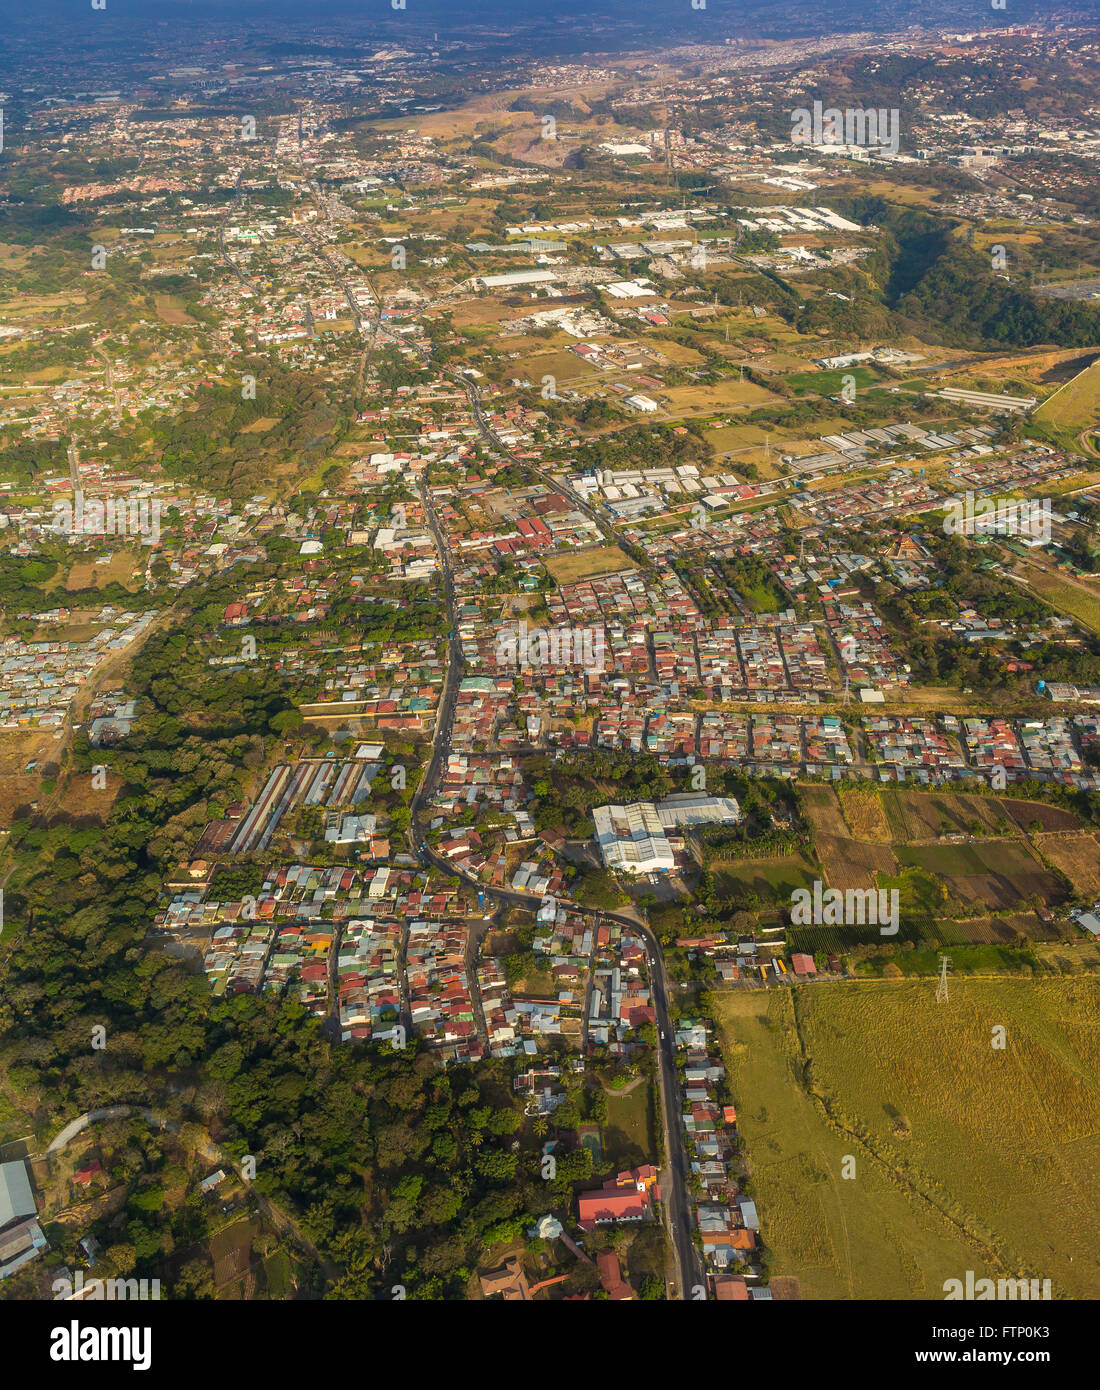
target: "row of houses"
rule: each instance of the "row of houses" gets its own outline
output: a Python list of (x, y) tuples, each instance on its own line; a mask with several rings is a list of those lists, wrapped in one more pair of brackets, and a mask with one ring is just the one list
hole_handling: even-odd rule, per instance
[(757, 1257), (761, 1225), (755, 1201), (743, 1191), (737, 1163), (739, 1144), (736, 1107), (719, 1099), (727, 1074), (723, 1063), (713, 1053), (708, 1022), (698, 1018), (682, 1018), (675, 1029), (678, 1080), (681, 1088), (683, 1140), (687, 1148), (691, 1174), (690, 1201), (707, 1272), (715, 1299), (736, 1301), (770, 1297), (770, 1292), (760, 1282), (761, 1273)]

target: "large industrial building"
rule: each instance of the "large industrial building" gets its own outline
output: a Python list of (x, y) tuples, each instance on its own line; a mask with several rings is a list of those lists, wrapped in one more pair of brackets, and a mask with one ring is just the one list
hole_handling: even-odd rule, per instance
[(610, 869), (629, 874), (667, 872), (675, 866), (675, 856), (667, 831), (681, 827), (708, 824), (736, 824), (741, 819), (737, 800), (727, 797), (711, 797), (704, 794), (684, 793), (665, 798), (661, 803), (643, 802), (595, 808), (593, 812), (597, 841), (604, 864)]

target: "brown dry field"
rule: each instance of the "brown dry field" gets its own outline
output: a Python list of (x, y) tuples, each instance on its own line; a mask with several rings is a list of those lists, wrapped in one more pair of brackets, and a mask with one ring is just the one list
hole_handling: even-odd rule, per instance
[(693, 347), (670, 340), (660, 339), (652, 345), (658, 347), (662, 355), (669, 361), (675, 364), (696, 367), (702, 364), (705, 360), (702, 354)]
[(842, 890), (875, 887), (877, 882), (875, 875), (879, 873), (893, 877), (898, 874), (898, 863), (890, 848), (883, 844), (873, 844), (819, 832), (815, 838), (815, 848), (823, 867), (829, 886)]
[[(513, 319), (523, 317), (525, 312), (523, 308), (507, 305), (497, 299), (487, 297), (474, 300), (466, 300), (455, 306), (451, 314), (456, 329), (485, 326), (495, 324), (504, 319)], [(501, 351), (531, 350), (532, 343), (543, 346), (555, 340), (536, 338), (521, 334), (513, 337), (502, 337), (497, 341)], [(563, 333), (557, 336), (563, 345), (575, 341)]]
[(154, 295), (154, 302), (157, 314), (165, 323), (175, 326), (180, 326), (193, 323), (194, 321), (184, 308), (180, 302), (170, 295)]
[(56, 801), (56, 807), (64, 816), (77, 820), (93, 819), (103, 823), (107, 817), (124, 784), (122, 777), (107, 774), (105, 787), (101, 789), (93, 787), (91, 774), (83, 772), (68, 777)]
[(1040, 820), (1044, 832), (1066, 832), (1081, 830), (1081, 821), (1074, 813), (1059, 807), (1037, 802), (1004, 799), (998, 803), (1006, 816), (1021, 828), (1027, 828), (1033, 820)]
[(842, 815), (836, 792), (832, 787), (810, 784), (799, 787), (804, 798), (807, 811), (817, 831), (830, 835), (846, 838), (850, 835)]
[[(25, 809), (40, 797), (40, 780), (37, 774), (20, 774), (16, 775), (4, 774), (0, 775), (0, 827), (9, 827), (17, 812)], [(57, 747), (51, 738), (51, 747)]]
[(594, 576), (638, 568), (634, 562), (616, 546), (606, 546), (587, 551), (569, 552), (556, 556), (545, 557), (543, 563), (558, 585), (572, 583)]
[(1100, 841), (1095, 834), (1059, 835), (1043, 836), (1039, 843), (1042, 852), (1051, 863), (1067, 875), (1077, 891), (1083, 894), (1092, 894), (1100, 892)]
[(510, 366), (510, 375), (518, 375), (532, 381), (534, 385), (541, 387), (543, 375), (552, 375), (559, 385), (581, 378), (592, 379), (598, 374), (594, 366), (573, 354), (566, 351), (542, 351), (527, 357), (522, 357)]
[(781, 399), (772, 393), (747, 381), (742, 382), (734, 378), (729, 378), (712, 385), (695, 385), (670, 388), (666, 393), (670, 403), (669, 408), (670, 413), (687, 415), (741, 407), (746, 408), (777, 402)]
[(109, 563), (101, 566), (92, 562), (74, 564), (66, 577), (64, 589), (68, 592), (75, 592), (93, 587), (100, 589), (113, 581), (132, 589), (133, 572), (138, 560), (137, 554), (128, 548), (114, 552)]
[(853, 838), (879, 843), (889, 843), (893, 836), (879, 796), (860, 791), (854, 788), (838, 788), (839, 804), (849, 833)]

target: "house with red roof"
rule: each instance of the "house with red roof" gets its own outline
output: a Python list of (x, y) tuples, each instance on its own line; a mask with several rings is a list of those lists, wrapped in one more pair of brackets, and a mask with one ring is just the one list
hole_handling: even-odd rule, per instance
[(650, 1164), (639, 1168), (622, 1172), (605, 1182), (601, 1189), (581, 1194), (578, 1198), (579, 1225), (588, 1231), (599, 1225), (620, 1221), (636, 1221), (646, 1219), (652, 1212), (652, 1204), (661, 1197), (657, 1176), (657, 1169)]

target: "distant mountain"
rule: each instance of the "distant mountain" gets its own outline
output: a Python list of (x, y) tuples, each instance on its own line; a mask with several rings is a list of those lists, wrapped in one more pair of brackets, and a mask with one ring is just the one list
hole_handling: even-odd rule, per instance
[(659, 42), (673, 45), (714, 42), (736, 37), (785, 38), (857, 31), (892, 32), (916, 25), (927, 28), (955, 25), (966, 30), (1006, 27), (1076, 11), (1082, 19), (1095, 18), (1095, 4), (1060, 4), (1055, 0), (1015, 0), (1003, 11), (977, 0), (893, 0), (887, 4), (854, 8), (848, 0), (790, 0), (780, 7), (771, 0), (694, 0), (645, 0), (475, 0), (403, 0), (404, 8), (394, 10), (392, 0), (283, 0), (105, 0), (105, 9), (93, 11), (89, 0), (37, 0), (34, 6), (0, 0), (0, 23), (32, 48), (37, 35), (44, 50), (55, 48), (59, 28), (71, 39), (82, 35), (89, 44), (128, 44), (137, 51), (193, 29), (203, 41), (294, 33), (354, 41), (368, 34), (416, 44), (466, 42), (486, 50), (557, 53), (622, 50)]

